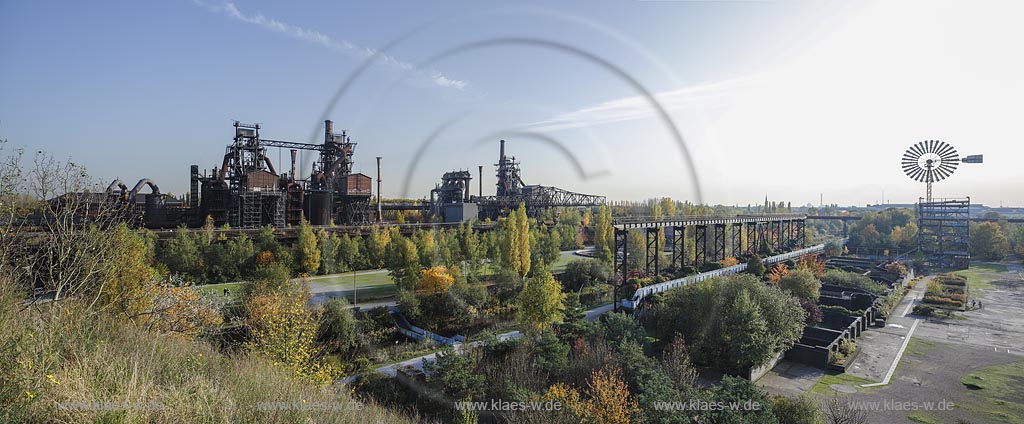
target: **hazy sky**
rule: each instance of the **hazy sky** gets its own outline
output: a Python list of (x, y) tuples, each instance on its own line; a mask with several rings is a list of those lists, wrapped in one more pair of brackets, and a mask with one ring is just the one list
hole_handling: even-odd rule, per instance
[[(936, 196), (965, 196), (989, 205), (1024, 205), (1022, 122), (1024, 115), (1024, 2), (910, 0), (869, 2), (783, 1), (490, 2), (288, 2), (186, 0), (163, 2), (0, 2), (0, 137), (33, 151), (42, 149), (84, 164), (99, 180), (152, 178), (165, 191), (186, 192), (189, 164), (216, 167), (232, 135), (231, 120), (263, 123), (263, 138), (320, 142), (324, 113), (358, 142), (355, 170), (374, 175), (374, 156), (384, 156), (384, 196), (423, 197), (446, 170), (485, 167), (484, 192), (493, 194), (498, 138), (508, 139), (507, 151), (522, 161), (524, 181), (624, 199), (667, 196), (697, 201), (698, 186), (704, 202), (744, 205), (770, 199), (817, 204), (821, 192), (826, 203), (855, 204), (913, 201), (924, 194), (924, 186), (904, 176), (898, 162), (904, 150), (917, 141), (936, 138), (954, 145), (962, 155), (985, 154), (984, 165), (962, 165), (952, 177), (935, 185)], [(351, 84), (335, 105), (330, 101), (347, 80)], [(350, 79), (368, 60), (373, 60), (358, 79)], [(306, 172), (313, 155), (303, 156)]]

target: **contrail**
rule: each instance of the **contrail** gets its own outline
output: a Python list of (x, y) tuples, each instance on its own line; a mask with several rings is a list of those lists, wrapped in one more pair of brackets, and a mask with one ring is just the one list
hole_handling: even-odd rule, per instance
[(376, 49), (360, 46), (345, 40), (337, 40), (319, 31), (305, 28), (266, 17), (262, 14), (248, 15), (240, 11), (233, 2), (225, 2), (216, 4), (208, 3), (202, 0), (193, 0), (193, 3), (211, 12), (218, 13), (235, 20), (254, 25), (310, 43), (320, 45), (331, 50), (363, 59), (377, 55), (382, 62), (404, 71), (413, 71), (419, 77), (427, 80), (437, 86), (463, 90), (470, 84), (466, 81), (449, 77), (436, 70), (417, 69), (414, 65), (386, 54), (380, 54)]

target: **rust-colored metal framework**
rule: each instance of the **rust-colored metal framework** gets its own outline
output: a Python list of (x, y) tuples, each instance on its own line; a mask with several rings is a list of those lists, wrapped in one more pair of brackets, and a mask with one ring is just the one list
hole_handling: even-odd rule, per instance
[[(780, 214), (776, 215), (740, 215), (733, 217), (712, 217), (698, 216), (659, 220), (639, 219), (617, 219), (613, 224), (615, 231), (615, 257), (613, 270), (620, 285), (626, 281), (628, 273), (628, 234), (630, 229), (643, 229), (645, 233), (645, 273), (657, 275), (663, 272), (659, 260), (662, 253), (658, 245), (658, 231), (664, 228), (671, 228), (670, 244), (672, 252), (670, 268), (677, 270), (685, 267), (685, 245), (688, 232), (693, 233), (694, 251), (693, 266), (699, 268), (710, 262), (716, 262), (725, 259), (729, 250), (735, 257), (757, 255), (761, 241), (766, 241), (773, 250), (780, 251), (803, 247), (806, 243), (805, 222), (807, 216)], [(746, 246), (742, 241), (746, 233)]]

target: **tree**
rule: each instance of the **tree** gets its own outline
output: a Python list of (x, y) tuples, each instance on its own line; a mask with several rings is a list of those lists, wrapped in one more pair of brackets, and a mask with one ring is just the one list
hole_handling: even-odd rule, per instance
[(682, 335), (676, 334), (673, 338), (671, 343), (666, 347), (659, 362), (661, 368), (680, 389), (694, 386), (698, 374), (696, 369), (691, 363)]
[(297, 236), (295, 244), (296, 256), (298, 260), (298, 266), (300, 271), (311, 275), (316, 273), (320, 269), (321, 253), (317, 243), (317, 238), (310, 224), (307, 220), (303, 219), (297, 231)]
[(558, 376), (565, 370), (568, 365), (569, 357), (569, 345), (564, 342), (551, 331), (545, 331), (540, 334), (535, 346), (537, 363), (543, 371), (551, 375)]
[(526, 216), (525, 204), (521, 203), (519, 207), (501, 222), (502, 233), (501, 244), (501, 262), (504, 267), (516, 272), (521, 278), (528, 274), (531, 266), (530, 249), (530, 233), (529, 222)]
[(675, 217), (677, 210), (675, 201), (668, 197), (663, 197), (660, 201), (660, 207), (665, 216), (669, 218)]
[(720, 423), (752, 423), (773, 424), (778, 422), (772, 408), (772, 404), (766, 392), (758, 387), (753, 383), (745, 379), (726, 375), (712, 390), (712, 397), (717, 402), (722, 402), (726, 405), (734, 404), (745, 406), (737, 408), (725, 408), (712, 412), (711, 422)]
[(304, 289), (298, 290), (289, 290), (258, 294), (248, 299), (244, 305), (251, 336), (246, 345), (250, 350), (257, 352), (289, 367), (297, 374), (322, 384), (330, 382), (335, 373), (331, 368), (320, 363), (315, 356), (315, 339), (318, 329), (317, 320), (307, 308), (308, 291)]
[(822, 278), (825, 272), (825, 267), (826, 265), (824, 260), (815, 255), (804, 255), (798, 261), (796, 267), (797, 270), (805, 270), (811, 272), (815, 278)]
[(166, 264), (169, 271), (173, 274), (178, 274), (193, 275), (199, 270), (200, 252), (198, 245), (186, 227), (182, 226), (177, 229), (173, 238), (166, 241), (161, 248), (158, 256)]
[(996, 261), (1004, 259), (1008, 254), (1010, 250), (1009, 242), (1007, 238), (999, 224), (994, 222), (982, 222), (972, 229), (970, 235), (970, 245), (971, 255), (980, 257), (985, 260)]
[(386, 256), (386, 264), (389, 274), (398, 286), (403, 290), (412, 291), (415, 287), (419, 280), (419, 272), (421, 268), (417, 248), (413, 242), (404, 237), (393, 240), (389, 245)]
[(573, 342), (586, 334), (589, 324), (586, 320), (586, 309), (581, 305), (577, 296), (570, 295), (565, 297), (563, 322), (557, 326), (559, 337), (566, 342)]
[(530, 249), (532, 256), (531, 263), (541, 266), (551, 267), (555, 264), (561, 255), (560, 246), (560, 233), (555, 229), (548, 230), (542, 226), (531, 231), (531, 245)]
[(420, 261), (421, 267), (428, 268), (438, 264), (439, 259), (437, 242), (433, 231), (419, 230), (413, 234), (412, 240), (416, 247)]
[(766, 268), (759, 255), (753, 255), (748, 261), (747, 273), (760, 277), (766, 272)]
[[(656, 327), (662, 339), (669, 339), (678, 333), (690, 343), (689, 351), (695, 363), (726, 368), (731, 368), (763, 365), (777, 353), (787, 349), (802, 336), (805, 320), (805, 313), (795, 298), (773, 286), (765, 285), (756, 277), (744, 273), (726, 278), (722, 277), (709, 279), (668, 292)], [(737, 345), (745, 348), (738, 350)]]
[(457, 401), (467, 401), (484, 394), (485, 376), (474, 372), (476, 365), (472, 355), (461, 355), (450, 346), (444, 346), (435, 356), (437, 360), (430, 362), (423, 360), (423, 368), (425, 372), (427, 385)]
[(520, 268), (517, 270), (521, 276), (525, 276), (529, 273), (531, 266), (530, 246), (528, 234), (529, 234), (529, 223), (526, 212), (526, 208), (524, 203), (520, 203), (519, 207), (514, 214), (516, 218), (515, 223), (517, 229), (516, 231), (520, 236), (517, 240), (517, 244), (515, 247), (520, 258), (519, 262)]
[(436, 266), (428, 269), (420, 269), (420, 279), (416, 287), (418, 292), (428, 295), (446, 294), (456, 281), (445, 266)]
[(726, 344), (731, 351), (732, 369), (741, 370), (763, 362), (765, 357), (769, 357), (773, 354), (771, 350), (773, 346), (762, 342), (761, 336), (768, 332), (768, 325), (766, 321), (761, 315), (760, 311), (750, 298), (747, 292), (741, 291), (735, 298), (725, 317), (724, 327)]
[(584, 212), (584, 213), (581, 219), (581, 225), (585, 227), (586, 227), (590, 226), (593, 220), (593, 214), (592, 209), (588, 207)]
[(640, 409), (636, 400), (630, 393), (628, 385), (622, 381), (620, 369), (615, 368), (604, 368), (593, 371), (587, 388), (584, 392), (589, 396), (585, 416), (589, 418), (588, 422), (615, 424), (626, 424), (631, 422), (632, 418), (640, 413)]
[(356, 338), (355, 321), (348, 303), (345, 298), (331, 298), (324, 305), (320, 315), (318, 331), (316, 341), (331, 353), (344, 353), (359, 345)]
[(569, 261), (559, 278), (567, 291), (580, 291), (585, 287), (607, 282), (611, 279), (611, 269), (610, 265), (599, 261), (583, 259)]
[(359, 242), (346, 234), (341, 236), (337, 249), (337, 272), (343, 272), (362, 268), (362, 262)]
[(630, 314), (622, 313), (609, 313), (602, 316), (601, 322), (599, 327), (604, 339), (609, 341), (614, 345), (618, 345), (625, 341), (630, 341), (636, 343), (642, 343), (645, 335), (641, 326)]
[(729, 256), (720, 261), (719, 263), (723, 268), (737, 265), (739, 264), (739, 260), (735, 257), (731, 256)]
[(384, 261), (388, 246), (391, 240), (388, 232), (379, 230), (377, 226), (371, 227), (369, 235), (365, 239), (365, 258), (370, 268), (377, 269), (384, 267)]
[(527, 280), (522, 290), (517, 297), (517, 320), (531, 331), (538, 332), (551, 324), (561, 320), (565, 309), (564, 302), (565, 295), (562, 293), (561, 286), (548, 271), (541, 271)]
[(318, 274), (332, 274), (339, 271), (338, 260), (338, 251), (341, 244), (341, 239), (335, 234), (329, 234), (322, 228), (317, 231), (317, 243), (320, 249), (320, 266), (318, 270)]
[(816, 302), (819, 298), (820, 294), (821, 282), (817, 280), (811, 272), (798, 269), (780, 279), (779, 288), (800, 299), (810, 300)]
[(655, 203), (651, 205), (650, 210), (650, 214), (653, 219), (657, 220), (663, 218), (663, 214), (660, 203)]
[(121, 222), (112, 228), (108, 250), (110, 261), (106, 264), (109, 268), (105, 273), (107, 277), (98, 290), (100, 298), (99, 305), (104, 309), (110, 310), (131, 320), (137, 325), (144, 325), (154, 318), (151, 314), (157, 292), (157, 287), (154, 281), (156, 276), (147, 259), (147, 251), (144, 239)]
[(612, 220), (611, 211), (607, 206), (603, 205), (598, 208), (598, 213), (595, 220), (594, 239), (595, 250), (599, 258), (606, 263), (611, 264), (614, 256), (614, 230), (612, 226)]

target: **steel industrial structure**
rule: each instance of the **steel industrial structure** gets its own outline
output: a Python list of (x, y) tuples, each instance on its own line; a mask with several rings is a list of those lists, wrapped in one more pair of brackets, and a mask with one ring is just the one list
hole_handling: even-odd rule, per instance
[(932, 191), (932, 184), (948, 177), (955, 171), (959, 163), (983, 163), (983, 155), (972, 155), (961, 159), (953, 147), (944, 142), (936, 140), (926, 140), (911, 146), (904, 154), (902, 160), (902, 168), (909, 177), (917, 181), (926, 183), (926, 197), (920, 198), (917, 206), (918, 226), (918, 248), (925, 256), (927, 262), (934, 266), (958, 268), (967, 268), (969, 264), (968, 242), (969, 238), (970, 206), (970, 199), (945, 199), (933, 200)]
[[(637, 289), (629, 299), (616, 300), (615, 309), (622, 308), (633, 311), (635, 317), (640, 314), (646, 298), (651, 295), (700, 282), (710, 278), (733, 275), (745, 271), (748, 266), (747, 262), (740, 264), (679, 278)], [(810, 255), (816, 255), (824, 253), (826, 248), (826, 244), (819, 244), (814, 246), (763, 258), (763, 264), (769, 265)], [(837, 241), (841, 246), (849, 240), (844, 238)]]
[[(227, 225), (234, 228), (254, 228), (266, 225), (281, 227), (298, 224), (304, 217), (315, 225), (368, 223), (373, 215), (369, 207), (372, 190), (370, 177), (352, 172), (353, 155), (356, 144), (344, 133), (334, 133), (332, 121), (326, 120), (323, 144), (313, 144), (260, 138), (261, 125), (234, 122), (234, 137), (226, 149), (220, 166), (201, 174), (198, 164), (190, 166), (190, 192), (186, 205), (160, 192), (155, 183), (143, 178), (130, 192), (121, 180), (116, 180), (106, 189), (104, 203), (130, 203), (128, 217), (150, 228), (171, 228), (183, 225), (198, 227), (210, 219), (216, 227)], [(319, 155), (308, 177), (300, 178), (296, 170), (296, 155), (298, 150), (316, 151)], [(290, 172), (280, 173), (266, 152), (268, 148), (290, 149), (291, 164)], [(145, 210), (139, 210), (137, 196), (145, 196)], [(144, 185), (149, 185), (152, 193), (143, 195), (139, 194)]]
[[(605, 197), (573, 192), (551, 186), (533, 185), (525, 184), (521, 176), (520, 164), (515, 158), (505, 154), (505, 140), (500, 140), (499, 162), (495, 164), (497, 181), (495, 196), (482, 196), (482, 182), (477, 196), (471, 196), (471, 173), (467, 171), (454, 171), (443, 174), (441, 182), (431, 192), (430, 210), (437, 216), (441, 217), (446, 221), (493, 218), (505, 215), (521, 203), (525, 205), (529, 216), (537, 216), (541, 210), (559, 207), (590, 207), (603, 205), (606, 201)], [(482, 178), (482, 166), (478, 169)]]
[(918, 247), (923, 254), (928, 264), (945, 268), (964, 269), (968, 268), (970, 261), (969, 249), (970, 221), (970, 197), (962, 199), (934, 199), (930, 202), (923, 198), (919, 199), (917, 207), (918, 225)]
[(671, 228), (671, 234), (667, 236), (672, 254), (671, 265), (677, 268), (685, 266), (684, 250), (687, 231), (692, 234), (695, 251), (693, 266), (699, 267), (709, 262), (719, 261), (729, 256), (737, 257), (756, 254), (764, 242), (776, 252), (802, 246), (806, 243), (805, 222), (807, 216), (791, 214), (773, 215), (739, 215), (732, 217), (689, 216), (671, 219), (617, 219), (613, 220), (614, 236), (614, 272), (621, 285), (626, 281), (628, 274), (627, 268), (629, 235), (630, 229), (642, 229), (645, 234), (645, 271), (649, 274), (661, 274), (658, 258), (662, 254), (658, 248), (657, 237), (659, 228)]

